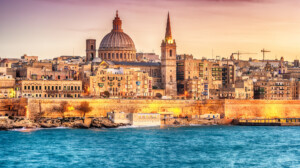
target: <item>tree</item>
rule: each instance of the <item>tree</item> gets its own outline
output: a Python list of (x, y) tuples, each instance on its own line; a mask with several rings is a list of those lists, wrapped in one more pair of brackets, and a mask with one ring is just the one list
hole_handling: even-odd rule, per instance
[(60, 104), (59, 112), (61, 113), (63, 118), (65, 117), (64, 114), (67, 110), (68, 104), (68, 102), (66, 101), (62, 101)]
[(110, 97), (110, 93), (107, 91), (105, 91), (104, 94), (106, 98), (109, 98)]
[(92, 109), (92, 108), (89, 104), (89, 102), (85, 101), (81, 103), (78, 109), (79, 110), (82, 112), (83, 116), (84, 118), (87, 112), (88, 114)]
[(161, 98), (162, 98), (162, 94), (160, 93), (156, 93), (156, 97)]

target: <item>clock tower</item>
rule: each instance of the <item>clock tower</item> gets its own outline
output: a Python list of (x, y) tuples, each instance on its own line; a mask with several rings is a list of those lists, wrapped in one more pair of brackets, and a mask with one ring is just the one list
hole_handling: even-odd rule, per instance
[(177, 91), (176, 72), (176, 43), (174, 39), (172, 39), (171, 29), (169, 13), (168, 14), (167, 23), (165, 37), (161, 44), (161, 66), (162, 84), (162, 88), (165, 89), (166, 96), (177, 96)]

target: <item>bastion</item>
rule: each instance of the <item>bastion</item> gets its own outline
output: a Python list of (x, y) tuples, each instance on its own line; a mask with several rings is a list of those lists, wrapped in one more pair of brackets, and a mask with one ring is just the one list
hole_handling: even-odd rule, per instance
[[(300, 100), (208, 100), (204, 101), (192, 100), (171, 100), (149, 99), (102, 99), (84, 98), (72, 99), (30, 98), (27, 101), (27, 106), (26, 117), (32, 119), (38, 116), (53, 118), (62, 117), (106, 117), (108, 112), (113, 111), (135, 113), (167, 113), (172, 112), (175, 117), (190, 117), (193, 115), (199, 115), (211, 113), (219, 113), (222, 118), (230, 119), (251, 118), (300, 118)], [(90, 111), (84, 114), (78, 109), (83, 102), (87, 102), (91, 109)], [(61, 108), (62, 103), (67, 105), (64, 111)]]

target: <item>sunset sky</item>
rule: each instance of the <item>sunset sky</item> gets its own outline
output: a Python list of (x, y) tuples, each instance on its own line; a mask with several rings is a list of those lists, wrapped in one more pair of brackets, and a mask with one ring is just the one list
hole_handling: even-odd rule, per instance
[(284, 56), (285, 60), (291, 61), (297, 58), (300, 59), (300, 0), (175, 0), (0, 0), (0, 58), (18, 58), (24, 54), (38, 56), (43, 59), (57, 57), (61, 55), (85, 55), (85, 39), (90, 38), (96, 38), (98, 46), (105, 35), (112, 30), (112, 21), (115, 16), (115, 11), (119, 9), (119, 15), (123, 22), (123, 29), (133, 40), (138, 52), (154, 52), (160, 56), (160, 44), (164, 36), (168, 10), (170, 13), (173, 38), (177, 41), (177, 54), (192, 54), (197, 58), (212, 58), (212, 50), (214, 56), (229, 57), (232, 52), (252, 52), (258, 54), (250, 55), (242, 55), (241, 59), (255, 58), (262, 59), (261, 49), (265, 48), (273, 52), (266, 54), (267, 59)]

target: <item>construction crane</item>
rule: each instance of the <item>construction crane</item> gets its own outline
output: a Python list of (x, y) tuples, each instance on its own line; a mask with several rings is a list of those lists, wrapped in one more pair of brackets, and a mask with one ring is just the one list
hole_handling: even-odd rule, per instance
[(270, 52), (272, 51), (268, 51), (264, 49), (261, 50), (261, 51), (263, 54), (263, 63), (265, 59), (265, 54), (266, 52)]
[(234, 59), (234, 55), (237, 55), (239, 61), (240, 55), (247, 54), (258, 54), (256, 53), (242, 53), (239, 51), (236, 53), (232, 53), (230, 57), (231, 61), (232, 60)]

